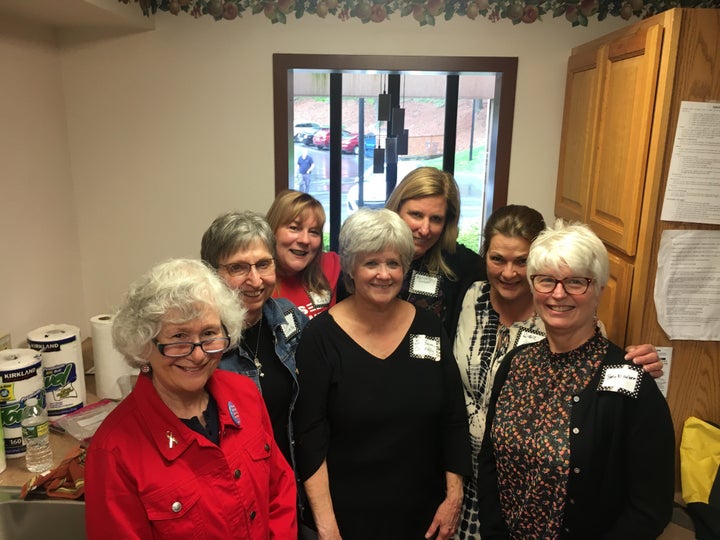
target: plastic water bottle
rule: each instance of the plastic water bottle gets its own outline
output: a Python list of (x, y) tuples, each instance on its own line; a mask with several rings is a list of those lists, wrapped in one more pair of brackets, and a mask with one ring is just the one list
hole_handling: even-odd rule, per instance
[(29, 471), (34, 472), (44, 472), (50, 470), (53, 464), (53, 458), (49, 435), (49, 423), (47, 413), (43, 407), (38, 404), (37, 398), (30, 398), (26, 400), (21, 422), (22, 430), (22, 435), (26, 445), (26, 466)]

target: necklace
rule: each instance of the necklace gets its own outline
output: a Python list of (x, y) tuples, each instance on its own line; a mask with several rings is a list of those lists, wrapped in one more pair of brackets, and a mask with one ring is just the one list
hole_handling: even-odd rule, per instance
[(265, 376), (262, 370), (262, 364), (258, 357), (259, 353), (260, 342), (262, 333), (262, 329), (263, 317), (261, 313), (258, 328), (258, 334), (254, 353), (250, 348), (244, 337), (243, 339), (244, 347), (251, 356), (254, 364), (259, 373), (260, 378)]

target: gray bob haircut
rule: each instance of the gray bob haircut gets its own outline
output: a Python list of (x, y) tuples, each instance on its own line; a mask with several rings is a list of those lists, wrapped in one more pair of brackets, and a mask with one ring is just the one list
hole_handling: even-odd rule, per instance
[(339, 253), (344, 282), (349, 293), (354, 293), (354, 284), (350, 276), (359, 257), (366, 254), (375, 253), (388, 249), (398, 252), (404, 275), (409, 269), (414, 253), (414, 243), (411, 230), (401, 217), (396, 213), (387, 209), (360, 209), (345, 220), (339, 235)]
[(137, 367), (145, 363), (153, 345), (152, 341), (159, 333), (164, 323), (185, 323), (200, 317), (207, 308), (215, 309), (231, 340), (230, 346), (235, 345), (240, 334), (246, 311), (237, 300), (237, 294), (229, 289), (215, 271), (201, 261), (186, 259), (172, 259), (157, 265), (130, 286), (123, 303), (113, 322), (112, 334), (115, 347), (131, 365)]
[(594, 232), (585, 224), (557, 219), (554, 224), (543, 231), (531, 245), (527, 261), (527, 275), (529, 280), (532, 275), (545, 273), (549, 271), (558, 272), (564, 267), (568, 267), (574, 275), (592, 278), (596, 296), (607, 283), (609, 274), (609, 262), (607, 250), (602, 242)]
[(220, 261), (232, 256), (238, 251), (248, 249), (253, 242), (258, 241), (262, 242), (271, 254), (275, 257), (275, 238), (269, 224), (262, 215), (249, 211), (231, 211), (217, 217), (203, 235), (201, 242), (201, 259), (216, 269), (219, 267)]

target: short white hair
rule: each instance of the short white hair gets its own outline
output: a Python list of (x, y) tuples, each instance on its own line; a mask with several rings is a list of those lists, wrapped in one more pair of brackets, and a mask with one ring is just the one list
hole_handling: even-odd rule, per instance
[(380, 209), (376, 210), (361, 208), (346, 219), (341, 229), (339, 237), (339, 252), (344, 282), (349, 293), (354, 293), (354, 284), (350, 275), (356, 264), (358, 257), (371, 253), (376, 253), (386, 249), (390, 249), (398, 253), (404, 274), (409, 270), (414, 253), (414, 243), (411, 230), (405, 221), (396, 213), (387, 209)]
[(542, 231), (532, 244), (529, 251), (527, 262), (527, 274), (529, 281), (532, 275), (540, 274), (550, 271), (559, 271), (563, 266), (568, 268), (576, 275), (591, 278), (597, 295), (607, 283), (609, 275), (609, 262), (607, 250), (597, 235), (585, 224), (557, 219), (553, 225)]

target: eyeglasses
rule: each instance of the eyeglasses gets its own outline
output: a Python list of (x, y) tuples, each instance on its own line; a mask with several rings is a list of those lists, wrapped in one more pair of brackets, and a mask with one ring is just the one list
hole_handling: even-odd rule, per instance
[(254, 267), (259, 275), (266, 275), (274, 271), (274, 259), (270, 258), (268, 259), (262, 259), (254, 263), (237, 262), (228, 264), (219, 264), (218, 266), (225, 269), (231, 277), (241, 277), (249, 275), (252, 267)]
[(205, 353), (210, 354), (223, 352), (228, 348), (230, 341), (230, 337), (219, 337), (201, 341), (196, 343), (190, 342), (179, 342), (162, 344), (153, 338), (153, 342), (161, 354), (171, 358), (188, 356), (199, 346)]
[(592, 278), (572, 276), (560, 280), (548, 275), (531, 275), (531, 280), (534, 290), (540, 293), (550, 293), (554, 291), (558, 283), (561, 283), (564, 290), (568, 295), (583, 295), (588, 289), (590, 284), (593, 280)]

